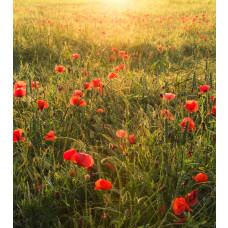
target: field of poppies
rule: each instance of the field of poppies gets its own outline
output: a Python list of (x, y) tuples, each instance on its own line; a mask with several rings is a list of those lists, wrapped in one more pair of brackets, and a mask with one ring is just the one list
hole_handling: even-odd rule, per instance
[(32, 228), (40, 227), (133, 228), (187, 227), (206, 228), (215, 227), (216, 189), (216, 77), (215, 73), (216, 57), (216, 21), (215, 0), (122, 0), (63, 0), (15, 0), (13, 8), (14, 13), (13, 48), (14, 68), (13, 83), (13, 160), (14, 202), (13, 207), (14, 227)]

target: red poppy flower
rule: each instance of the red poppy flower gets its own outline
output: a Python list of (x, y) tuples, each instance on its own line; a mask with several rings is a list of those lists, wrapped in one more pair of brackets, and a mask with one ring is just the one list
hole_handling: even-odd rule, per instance
[(17, 88), (19, 89), (14, 89), (13, 96), (14, 97), (22, 97), (26, 96), (26, 89), (22, 88)]
[(84, 153), (76, 153), (78, 154), (73, 154), (70, 159), (72, 162), (76, 163), (81, 166), (85, 168), (88, 168), (93, 166), (94, 162), (93, 158), (89, 155)]
[(170, 48), (173, 52), (174, 49), (173, 46), (170, 46)]
[(84, 89), (89, 90), (93, 89), (91, 88), (91, 84), (86, 82), (85, 81), (83, 85)]
[(213, 103), (215, 99), (214, 96), (212, 96), (211, 94), (210, 99), (212, 102)]
[(122, 130), (118, 130), (116, 133), (116, 136), (119, 137), (124, 138), (122, 137), (127, 137), (128, 133), (128, 132), (121, 129)]
[(190, 113), (195, 112), (197, 112), (199, 108), (197, 102), (194, 100), (187, 100), (185, 106), (186, 110)]
[(176, 215), (181, 215), (185, 210), (189, 210), (189, 211), (191, 210), (187, 204), (186, 205), (186, 201), (185, 198), (181, 197), (180, 198), (176, 198), (173, 206), (173, 210)]
[(203, 182), (207, 182), (208, 178), (208, 176), (207, 175), (202, 173), (199, 173), (195, 176), (197, 177), (192, 177), (195, 181), (199, 183)]
[(125, 51), (119, 51), (119, 56), (121, 56), (125, 55)]
[(108, 190), (113, 188), (113, 186), (111, 182), (110, 181), (102, 180), (104, 179), (100, 179), (96, 181), (95, 184), (96, 188), (95, 186), (94, 190)]
[(56, 66), (55, 71), (58, 72), (64, 72), (65, 71), (65, 67), (63, 66)]
[(191, 158), (192, 156), (192, 152), (189, 152), (188, 154), (188, 158)]
[(116, 170), (116, 168), (112, 166), (109, 162), (106, 162), (105, 164), (109, 169)]
[(47, 136), (44, 136), (44, 140), (45, 139), (49, 141), (52, 141), (58, 137), (54, 136), (55, 132), (53, 131), (49, 131), (47, 134)]
[(70, 100), (70, 104), (72, 105), (76, 105), (79, 106), (77, 105), (84, 106), (86, 105), (86, 103), (80, 96), (74, 95), (73, 95)]
[(18, 130), (14, 130), (13, 133), (13, 142), (16, 142), (20, 140), (22, 142), (26, 141), (25, 140), (25, 138), (21, 135), (25, 132), (21, 129), (16, 129)]
[(100, 79), (93, 79), (91, 82), (91, 86), (94, 88), (96, 88), (100, 87), (101, 83)]
[(39, 110), (43, 110), (45, 108), (46, 110), (49, 106), (47, 101), (39, 100), (38, 99), (37, 103)]
[(117, 68), (113, 69), (117, 72), (121, 70), (119, 67), (115, 67)]
[(161, 46), (160, 46), (156, 49), (161, 50), (164, 48)]
[(32, 82), (32, 88), (40, 88), (39, 81), (34, 81), (36, 82)]
[(68, 150), (63, 154), (63, 158), (66, 160), (70, 160), (72, 155), (74, 155), (76, 153), (76, 149), (71, 149), (69, 150)]
[(125, 69), (125, 65), (123, 64), (121, 65), (119, 65), (119, 69)]
[(14, 86), (15, 89), (22, 88), (26, 89), (26, 82), (24, 81), (19, 81), (15, 83)]
[(81, 56), (79, 54), (73, 54), (73, 60), (77, 59)]
[(81, 97), (83, 95), (81, 90), (75, 90), (73, 96), (77, 96)]
[(127, 59), (128, 57), (128, 55), (123, 55), (123, 57), (122, 55), (123, 59)]
[(188, 117), (184, 118), (183, 122), (178, 125), (181, 126), (182, 129), (181, 130), (183, 133), (187, 120), (188, 122), (188, 131), (196, 129), (195, 128), (195, 124), (193, 120), (191, 118)]
[(175, 98), (175, 94), (169, 93), (165, 93), (165, 95), (163, 97), (164, 100), (173, 100)]
[(61, 84), (58, 88), (58, 89), (60, 93), (63, 89), (63, 86)]
[(116, 73), (112, 72), (108, 75), (109, 79), (117, 78), (118, 76)]
[(202, 85), (201, 87), (200, 85), (200, 90), (199, 94), (201, 94), (208, 91), (210, 88), (210, 86), (206, 85)]
[(95, 112), (100, 113), (104, 113), (104, 110), (103, 109), (99, 109)]
[(84, 75), (87, 76), (88, 74), (87, 70), (86, 72), (85, 70)]
[(158, 210), (159, 213), (163, 212), (165, 208), (164, 206), (161, 206)]
[(195, 188), (192, 192), (188, 193), (186, 197), (185, 198), (187, 204), (191, 207), (193, 207), (198, 201), (198, 196), (197, 198), (198, 194), (198, 192)]
[(174, 116), (171, 114), (173, 113), (171, 113), (167, 110), (161, 110), (161, 114), (165, 117), (167, 117), (167, 119), (174, 120)]
[(135, 136), (133, 135), (129, 135), (129, 140), (130, 144), (136, 144), (135, 140)]
[(215, 116), (216, 116), (216, 106), (213, 106), (212, 109), (212, 115)]
[(178, 223), (180, 224), (185, 222), (186, 221), (186, 217), (181, 217), (180, 220), (176, 220), (173, 222)]
[(111, 55), (110, 58), (111, 60), (115, 59), (115, 56)]
[(112, 48), (112, 51), (115, 52), (117, 51), (117, 48)]

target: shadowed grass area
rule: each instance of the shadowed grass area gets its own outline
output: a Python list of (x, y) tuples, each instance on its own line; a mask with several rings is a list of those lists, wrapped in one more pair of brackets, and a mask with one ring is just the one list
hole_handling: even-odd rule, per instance
[[(26, 140), (14, 142), (14, 227), (139, 227), (215, 227), (215, 177), (216, 118), (211, 109), (216, 106), (215, 93), (216, 80), (215, 73), (215, 29), (215, 1), (175, 0), (153, 1), (99, 1), (59, 0), (43, 1), (16, 0), (14, 6), (14, 81), (26, 81), (26, 97), (14, 97), (14, 130), (23, 129)], [(173, 210), (173, 201), (180, 195), (184, 197), (196, 188), (198, 192), (198, 203), (191, 207), (191, 212), (186, 211), (177, 216)], [(88, 170), (72, 162), (63, 160), (63, 153), (72, 148), (92, 156), (94, 160), (93, 168)], [(73, 106), (69, 102), (75, 90), (82, 90), (86, 106)], [(95, 191), (95, 183), (100, 177), (113, 183), (113, 190)], [(100, 94), (97, 89), (85, 90), (83, 84), (97, 78), (101, 80), (103, 86)], [(189, 117), (195, 122), (195, 129), (190, 131), (185, 127), (182, 133), (179, 125), (185, 117)], [(136, 144), (131, 144), (127, 138), (118, 138), (115, 132), (122, 128), (130, 135), (135, 135)], [(196, 100), (200, 109), (196, 112), (189, 113), (184, 106), (187, 100)], [(198, 184), (192, 177), (199, 173), (206, 173), (209, 181)], [(123, 63), (126, 68), (117, 72), (118, 78), (109, 79), (108, 75)], [(58, 138), (50, 142), (43, 138), (52, 129)], [(48, 101), (49, 107), (40, 111), (37, 106), (37, 100)], [(176, 95), (174, 100), (163, 100), (164, 93), (172, 93)], [(200, 85), (210, 85), (210, 90), (199, 95)], [(170, 119), (161, 114), (161, 110), (169, 110), (174, 118)], [(57, 65), (63, 65), (66, 70), (62, 73), (54, 71)], [(41, 88), (31, 88), (32, 81), (39, 81)], [(119, 51), (125, 51), (127, 55), (126, 59), (119, 55)], [(80, 54), (79, 59), (71, 59), (74, 53)], [(182, 217), (186, 218), (183, 224), (177, 223)], [(103, 109), (105, 113), (98, 113), (97, 109)], [(118, 48), (115, 53), (111, 48)]]

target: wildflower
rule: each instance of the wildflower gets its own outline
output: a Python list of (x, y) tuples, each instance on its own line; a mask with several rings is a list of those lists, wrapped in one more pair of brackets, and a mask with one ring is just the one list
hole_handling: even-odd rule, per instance
[(178, 223), (181, 224), (179, 223), (184, 223), (186, 221), (186, 217), (181, 217), (180, 220), (176, 220), (173, 222)]
[(116, 73), (112, 72), (108, 75), (109, 79), (117, 78), (118, 76)]
[(44, 140), (45, 139), (49, 141), (52, 141), (58, 137), (54, 136), (55, 132), (53, 131), (49, 131), (47, 134), (47, 136), (44, 136)]
[(174, 49), (173, 46), (170, 46), (170, 48), (173, 52)]
[(87, 76), (88, 74), (87, 70), (86, 72), (85, 70), (84, 75)]
[(196, 129), (195, 128), (195, 124), (193, 120), (191, 118), (188, 117), (184, 118), (184, 120), (182, 121), (183, 122), (178, 125), (181, 126), (182, 129), (181, 130), (183, 133), (187, 120), (188, 122), (188, 131)]
[(112, 166), (113, 165), (108, 162), (105, 163), (105, 164), (109, 169), (116, 170), (116, 168)]
[(181, 215), (185, 210), (189, 210), (189, 211), (191, 210), (186, 202), (185, 198), (181, 197), (180, 198), (176, 198), (173, 206), (173, 210), (176, 215)]
[(197, 199), (198, 193), (198, 192), (195, 188), (192, 192), (188, 193), (186, 197), (185, 198), (187, 204), (191, 207), (193, 207), (198, 201), (198, 197)]
[(161, 46), (160, 46), (156, 49), (161, 50), (164, 48)]
[(135, 136), (133, 135), (129, 135), (129, 140), (130, 144), (136, 144), (135, 140)]
[(72, 177), (74, 177), (74, 173), (73, 170), (69, 170), (69, 175)]
[(73, 95), (70, 100), (70, 104), (75, 106), (75, 105), (79, 106), (77, 105), (84, 106), (86, 105), (86, 103), (80, 96), (74, 95)]
[(95, 184), (96, 188), (95, 186), (94, 190), (108, 190), (113, 188), (113, 186), (111, 182), (110, 181), (102, 180), (104, 179), (100, 179), (96, 181)]
[(201, 87), (200, 85), (200, 90), (199, 94), (201, 94), (205, 92), (206, 93), (210, 88), (210, 86), (206, 85), (202, 85)]
[(129, 56), (125, 54), (121, 57), (123, 57), (123, 59), (127, 59), (128, 57)]
[(76, 153), (78, 154), (73, 154), (70, 159), (72, 162), (76, 163), (80, 166), (85, 167), (83, 168), (88, 168), (93, 166), (94, 162), (93, 158), (89, 155), (84, 153)]
[(91, 88), (91, 84), (86, 82), (85, 81), (83, 85), (84, 89), (89, 90), (93, 89)]
[(73, 54), (73, 60), (77, 59), (81, 56), (79, 54)]
[(61, 84), (58, 88), (58, 89), (60, 93), (63, 89), (63, 86)]
[(159, 213), (163, 212), (165, 208), (164, 206), (161, 206), (158, 210)]
[(161, 110), (161, 114), (165, 117), (167, 117), (167, 119), (174, 120), (174, 116), (171, 114), (173, 113), (171, 113), (167, 110)]
[(18, 130), (14, 130), (13, 133), (13, 142), (16, 142), (20, 140), (22, 142), (26, 141), (24, 140), (26, 139), (22, 136), (24, 132), (22, 129), (16, 129)]
[(47, 101), (39, 100), (38, 99), (37, 103), (39, 110), (47, 109), (49, 106)]
[(112, 51), (115, 52), (117, 51), (117, 48), (112, 48)]
[(39, 81), (34, 81), (36, 82), (32, 82), (32, 88), (40, 88)]
[(93, 79), (91, 82), (91, 86), (94, 88), (96, 88), (100, 87), (101, 83), (100, 79)]
[(72, 155), (74, 155), (76, 153), (76, 149), (71, 149), (69, 150), (68, 150), (63, 154), (63, 158), (66, 160), (70, 160)]
[(212, 109), (212, 115), (215, 116), (216, 116), (216, 106), (213, 106)]
[(116, 56), (112, 55), (110, 57), (111, 60), (115, 59), (115, 57)]
[(121, 65), (119, 65), (119, 69), (125, 69), (125, 65), (123, 64)]
[(125, 55), (125, 51), (119, 51), (119, 56), (121, 56)]
[(173, 100), (175, 98), (175, 94), (169, 93), (165, 93), (165, 95), (163, 97), (164, 100)]
[(24, 81), (17, 81), (19, 82), (15, 82), (14, 85), (14, 89), (16, 89), (21, 88), (19, 89), (24, 88), (25, 90), (26, 86), (26, 82)]
[(14, 97), (22, 97), (26, 96), (26, 89), (22, 88), (16, 88), (18, 89), (14, 89), (13, 96)]
[(128, 134), (127, 131), (125, 131), (121, 129), (120, 131), (119, 129), (116, 133), (116, 136), (119, 137), (124, 138), (122, 137), (127, 137)]
[(197, 183), (206, 182), (207, 182), (208, 178), (208, 176), (207, 175), (202, 173), (199, 173), (195, 176), (197, 177), (192, 177)]
[(73, 96), (77, 96), (81, 97), (83, 95), (81, 90), (75, 90)]
[(58, 72), (64, 72), (65, 71), (65, 67), (63, 66), (56, 66), (55, 71)]
[(185, 106), (186, 110), (190, 113), (195, 112), (197, 112), (199, 108), (197, 102), (194, 100), (187, 100)]
[(100, 113), (104, 113), (104, 110), (103, 109), (99, 109), (95, 112)]

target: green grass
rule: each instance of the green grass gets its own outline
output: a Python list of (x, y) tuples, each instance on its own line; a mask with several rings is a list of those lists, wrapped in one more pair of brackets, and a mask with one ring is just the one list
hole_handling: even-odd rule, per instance
[[(215, 1), (176, 0), (152, 1), (133, 1), (115, 3), (106, 1), (53, 0), (49, 1), (27, 0), (16, 0), (14, 6), (14, 81), (27, 81), (27, 96), (22, 98), (14, 97), (14, 129), (24, 129), (26, 142), (14, 142), (14, 227), (81, 227), (78, 221), (83, 220), (83, 227), (136, 227), (140, 228), (147, 227), (215, 227), (215, 145), (216, 117), (207, 114), (212, 106), (209, 96), (215, 96), (215, 29)], [(84, 92), (85, 107), (70, 105), (69, 101), (75, 89), (83, 90), (83, 83), (96, 78), (100, 78), (105, 88), (105, 93), (100, 94), (93, 90)], [(86, 180), (87, 170), (69, 161), (63, 160), (63, 153), (72, 148), (91, 155), (95, 163), (90, 174), (90, 180)], [(185, 196), (194, 189), (198, 190), (199, 201), (190, 211), (178, 216), (173, 213), (172, 202), (179, 195)], [(94, 191), (95, 183), (99, 178), (112, 181), (114, 188), (105, 192)], [(123, 129), (136, 136), (136, 145), (130, 145), (127, 138), (121, 140), (114, 135), (118, 129)], [(195, 123), (196, 129), (185, 134), (181, 130), (180, 124), (185, 117), (191, 117)], [(182, 107), (186, 100), (198, 100), (199, 111), (190, 114)], [(126, 64), (126, 69), (117, 73), (119, 77), (109, 82), (108, 74), (121, 64)], [(207, 173), (209, 182), (197, 183), (191, 178), (200, 172)], [(115, 60), (110, 60), (113, 47), (128, 54), (130, 58), (123, 60), (115, 53)], [(161, 117), (160, 111), (168, 108), (176, 119), (167, 121)], [(49, 108), (39, 112), (36, 102), (41, 99), (49, 102)], [(57, 137), (55, 141), (49, 142), (42, 138), (52, 129)], [(198, 97), (199, 85), (209, 84), (212, 89)], [(70, 72), (58, 73), (54, 71), (57, 64), (72, 68)], [(176, 98), (172, 101), (165, 101), (160, 97), (166, 93), (176, 93)], [(40, 90), (29, 88), (30, 81), (39, 81), (41, 86)], [(185, 224), (178, 224), (173, 221), (183, 216), (187, 218)], [(80, 53), (80, 58), (72, 62), (73, 53)], [(106, 162), (112, 163), (116, 170), (112, 170), (107, 167)], [(194, 23), (186, 18), (199, 16)], [(74, 171), (74, 178), (69, 175), (69, 169)], [(166, 209), (162, 212), (157, 211), (162, 205)], [(95, 112), (100, 108), (104, 110), (103, 114)], [(156, 161), (160, 162), (158, 168), (153, 167)], [(188, 158), (188, 151), (192, 151), (192, 157)], [(90, 75), (84, 76), (83, 71), (88, 71)], [(126, 152), (121, 151), (120, 145), (124, 146)], [(59, 85), (63, 85), (63, 90), (59, 92)], [(205, 14), (206, 19), (202, 20), (201, 14)], [(179, 14), (185, 17), (179, 21)], [(47, 24), (48, 19), (55, 24)], [(157, 50), (158, 46), (162, 46), (163, 50)], [(103, 212), (108, 217), (102, 218)], [(44, 19), (46, 24), (40, 26)], [(112, 150), (113, 144), (118, 147)], [(200, 38), (206, 35), (206, 40)], [(42, 189), (36, 188), (42, 184)], [(190, 180), (185, 186), (186, 179)], [(56, 192), (61, 195), (58, 199)]]

